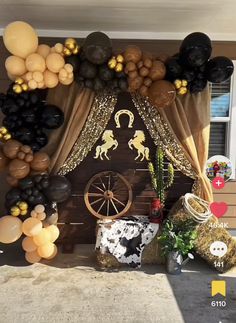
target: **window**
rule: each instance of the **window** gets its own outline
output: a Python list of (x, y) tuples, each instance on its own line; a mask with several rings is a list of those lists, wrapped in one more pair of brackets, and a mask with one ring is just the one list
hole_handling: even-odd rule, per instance
[[(224, 155), (228, 157), (232, 162), (235, 170), (236, 152), (236, 88), (236, 72), (235, 72), (231, 78), (225, 82), (221, 84), (211, 84), (211, 88), (212, 92), (211, 97), (211, 130), (210, 134), (209, 157), (215, 155)], [(236, 71), (236, 61), (234, 62), (235, 68)]]

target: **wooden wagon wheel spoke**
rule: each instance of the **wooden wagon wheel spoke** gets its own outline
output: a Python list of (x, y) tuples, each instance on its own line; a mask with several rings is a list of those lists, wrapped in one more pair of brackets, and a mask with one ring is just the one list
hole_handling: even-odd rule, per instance
[[(130, 185), (126, 179), (121, 175), (113, 171), (104, 171), (97, 174), (92, 177), (87, 184), (85, 189), (84, 196), (85, 203), (87, 208), (91, 214), (101, 219), (105, 218), (114, 219), (126, 214), (130, 207), (132, 202), (132, 190)], [(95, 206), (98, 208), (96, 210)], [(96, 189), (96, 191), (93, 190)]]
[(109, 210), (110, 202), (111, 201), (107, 200), (107, 214), (105, 215), (109, 216)]
[(112, 198), (111, 201), (111, 202), (114, 208), (118, 215), (119, 212), (118, 209), (117, 209), (115, 204), (114, 203)]
[(95, 193), (91, 192), (93, 193), (89, 193), (87, 194), (91, 197), (102, 197), (105, 195), (101, 193)]
[(97, 212), (99, 213), (102, 208), (104, 205), (106, 201), (105, 199), (99, 208)]
[(102, 192), (103, 192), (105, 191), (101, 189), (101, 188), (94, 184), (92, 184), (90, 185)]
[(96, 204), (97, 203), (102, 200), (104, 200), (103, 196), (102, 198), (101, 198), (90, 203), (92, 205)]
[(125, 204), (118, 199), (114, 197), (113, 198), (112, 200), (116, 200), (115, 201), (123, 206), (125, 206)]

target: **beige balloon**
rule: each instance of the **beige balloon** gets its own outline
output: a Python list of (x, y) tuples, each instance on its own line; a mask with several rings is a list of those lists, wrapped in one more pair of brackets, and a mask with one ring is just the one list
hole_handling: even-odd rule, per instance
[(50, 234), (50, 238), (51, 242), (53, 242), (57, 240), (59, 236), (60, 232), (57, 226), (55, 225), (51, 225), (46, 228), (46, 229)]
[(46, 58), (50, 52), (50, 48), (51, 49), (48, 45), (44, 44), (40, 44), (37, 49), (37, 53), (41, 55), (42, 57)]
[(26, 58), (29, 54), (33, 53), (37, 50), (38, 44), (38, 37), (33, 27), (27, 23), (22, 21), (16, 21), (7, 25), (7, 26), (4, 31), (3, 36), (4, 45), (11, 54), (18, 56), (22, 58)]
[(46, 68), (46, 65), (45, 60), (41, 55), (37, 53), (34, 53), (30, 55), (26, 58), (25, 64), (28, 71), (33, 72), (37, 71), (40, 72), (44, 72)]
[(52, 256), (54, 252), (54, 244), (51, 242), (49, 242), (45, 244), (38, 247), (37, 251), (40, 257), (44, 258), (48, 258)]
[(27, 236), (32, 237), (38, 235), (42, 229), (42, 222), (36, 218), (33, 218), (31, 217), (27, 219), (23, 222), (22, 229), (23, 233)]
[(53, 254), (49, 257), (48, 257), (44, 259), (50, 260), (54, 258), (57, 254), (57, 252), (58, 250), (56, 245), (54, 243), (54, 250)]
[(49, 231), (45, 228), (43, 228), (39, 233), (39, 234), (33, 237), (33, 240), (36, 245), (39, 246), (43, 245), (51, 241), (51, 235)]
[(5, 216), (1, 218), (0, 219), (0, 242), (3, 243), (7, 244), (12, 243), (16, 241), (21, 237), (22, 233), (22, 222), (19, 218), (12, 216)]
[(8, 77), (11, 81), (15, 81), (17, 77), (18, 79), (18, 76), (13, 75), (8, 72), (7, 73)]
[(58, 78), (57, 74), (54, 73), (48, 70), (47, 69), (44, 73), (44, 81), (45, 87), (49, 88), (53, 88), (57, 86), (59, 81)]
[(12, 74), (10, 75), (20, 76), (26, 73), (27, 69), (26, 70), (25, 62), (22, 58), (15, 56), (12, 55), (7, 58), (5, 62), (5, 67), (8, 73)]
[(25, 237), (22, 242), (22, 246), (23, 250), (27, 252), (31, 252), (36, 250), (38, 246), (35, 244), (32, 237)]
[(51, 53), (47, 56), (46, 61), (46, 65), (49, 70), (54, 73), (59, 73), (60, 69), (64, 67), (65, 63), (65, 61), (63, 57), (60, 54), (56, 53)]
[(64, 85), (69, 85), (73, 82), (73, 78), (68, 78), (60, 80), (60, 83)]
[(33, 264), (36, 263), (40, 262), (41, 258), (38, 253), (36, 249), (35, 251), (30, 252), (26, 252), (25, 254), (25, 258), (28, 262)]

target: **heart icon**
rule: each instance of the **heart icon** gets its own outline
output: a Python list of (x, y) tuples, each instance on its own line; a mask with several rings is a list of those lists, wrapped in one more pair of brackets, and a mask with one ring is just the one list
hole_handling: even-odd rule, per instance
[(226, 203), (225, 202), (221, 202), (217, 203), (218, 202), (214, 202), (210, 204), (210, 209), (213, 214), (218, 218), (222, 217), (227, 211), (228, 207)]

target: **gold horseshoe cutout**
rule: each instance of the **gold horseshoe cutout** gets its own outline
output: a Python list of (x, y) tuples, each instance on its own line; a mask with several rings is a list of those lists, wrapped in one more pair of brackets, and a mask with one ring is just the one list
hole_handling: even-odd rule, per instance
[(129, 117), (129, 121), (128, 128), (132, 128), (133, 127), (134, 117), (133, 113), (131, 111), (124, 109), (118, 111), (117, 112), (114, 117), (114, 118), (116, 124), (116, 128), (121, 128), (119, 119), (120, 115), (125, 114), (127, 114)]

